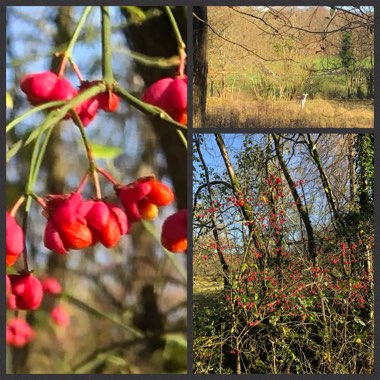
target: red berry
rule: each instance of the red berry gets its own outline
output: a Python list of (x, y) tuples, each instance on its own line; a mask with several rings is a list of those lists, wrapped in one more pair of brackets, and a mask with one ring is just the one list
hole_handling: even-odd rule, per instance
[(44, 237), (44, 243), (45, 247), (54, 251), (61, 254), (64, 254), (68, 252), (69, 248), (65, 246), (59, 233), (52, 220), (48, 220), (45, 228)]
[(121, 237), (121, 231), (114, 215), (112, 214), (111, 214), (108, 221), (107, 225), (100, 231), (99, 232), (98, 236), (100, 241), (105, 247), (110, 248), (115, 246), (119, 241)]
[(88, 99), (80, 104), (74, 108), (75, 111), (78, 115), (84, 127), (86, 127), (96, 116), (99, 107), (99, 103), (97, 99), (93, 98), (89, 99)]
[(11, 291), (15, 298), (15, 302), (17, 309), (26, 310), (33, 310), (37, 309), (40, 305), (42, 301), (43, 295), (43, 291), (41, 283), (34, 275), (30, 274), (17, 274), (9, 276), (11, 284)]
[(23, 77), (20, 84), (21, 89), (27, 96), (29, 102), (33, 105), (37, 105), (56, 100), (70, 100), (78, 94), (76, 90), (69, 81), (62, 77), (58, 77), (55, 73), (48, 71), (39, 73), (29, 74)]
[(140, 221), (142, 217), (137, 203), (144, 199), (151, 190), (151, 184), (149, 180), (144, 180), (142, 181), (136, 181), (130, 184), (123, 186), (117, 190), (118, 196), (120, 200), (123, 205), (129, 220), (133, 222)]
[(105, 246), (108, 248), (115, 246), (119, 241), (122, 235), (128, 232), (129, 228), (126, 213), (117, 206), (101, 201), (86, 201), (80, 209), (81, 214), (84, 216), (91, 231), (94, 237), (98, 240)]
[(43, 292), (55, 295), (60, 294), (62, 291), (62, 287), (58, 280), (56, 278), (52, 277), (47, 277), (49, 278), (45, 278), (41, 283), (43, 288)]
[(22, 347), (31, 341), (34, 337), (34, 332), (27, 322), (20, 318), (13, 318), (7, 323), (6, 330), (6, 340), (7, 344), (17, 347)]
[(158, 211), (157, 207), (168, 205), (174, 200), (174, 194), (170, 188), (159, 181), (155, 180), (154, 177), (143, 177), (130, 184), (123, 186), (117, 190), (118, 195), (126, 211), (128, 218), (132, 221), (138, 221), (142, 219), (153, 220), (157, 215)]
[(94, 243), (94, 239), (92, 233), (87, 224), (87, 222), (80, 210), (84, 202), (82, 196), (78, 193), (73, 193), (69, 195), (50, 195), (46, 197), (48, 209), (49, 217), (45, 230), (44, 239), (45, 246), (50, 249), (62, 254), (67, 253), (69, 249), (82, 249), (90, 246)]
[(50, 71), (42, 72), (41, 73), (29, 74), (23, 77), (20, 84), (21, 89), (27, 96), (29, 102), (33, 105), (38, 105), (48, 101), (49, 97), (55, 86), (57, 82), (58, 78), (56, 74)]
[(93, 237), (91, 231), (87, 225), (80, 220), (79, 220), (67, 225), (62, 225), (59, 227), (60, 235), (65, 246), (69, 249), (81, 249), (86, 248), (93, 245)]
[(19, 256), (23, 250), (24, 240), (24, 235), (23, 231), (14, 218), (7, 212), (6, 215), (6, 265), (9, 266), (13, 265), (17, 260)]
[[(77, 106), (75, 110), (78, 114), (84, 126), (86, 126), (93, 120), (97, 113), (98, 109), (108, 112), (114, 112), (118, 108), (119, 102), (119, 97), (115, 94), (110, 91), (106, 91), (95, 96), (89, 99)], [(102, 81), (85, 81), (81, 83), (80, 92), (84, 91), (92, 86), (97, 84)]]
[(111, 92), (105, 92), (98, 95), (97, 94), (97, 98), (99, 102), (99, 108), (106, 112), (114, 112), (117, 110), (119, 103), (119, 97), (115, 94)]
[(48, 101), (63, 100), (67, 101), (70, 100), (76, 96), (77, 96), (78, 92), (77, 91), (69, 81), (62, 77), (57, 77), (57, 81), (55, 86), (48, 98)]
[(57, 306), (52, 309), (51, 314), (50, 314), (52, 319), (57, 326), (63, 327), (67, 327), (70, 323), (70, 318), (68, 312), (61, 306)]
[(187, 76), (178, 77), (172, 78), (164, 78), (157, 81), (147, 88), (142, 99), (146, 102), (162, 109), (170, 115), (175, 120), (182, 123), (187, 122)]
[(126, 213), (119, 207), (113, 204), (109, 203), (107, 203), (107, 204), (119, 227), (121, 235), (127, 234), (129, 231), (131, 227), (130, 223), (128, 220)]
[(147, 196), (147, 200), (156, 205), (157, 206), (165, 206), (173, 202), (174, 200), (174, 194), (172, 190), (167, 186), (161, 182), (156, 180), (152, 180), (151, 183), (151, 190)]
[(7, 300), (7, 308), (11, 310), (17, 310), (16, 299), (16, 297), (12, 294), (10, 294)]
[(164, 247), (170, 251), (175, 253), (182, 252), (186, 251), (187, 247), (187, 209), (182, 209), (167, 218), (163, 224), (162, 229), (161, 238), (161, 242)]

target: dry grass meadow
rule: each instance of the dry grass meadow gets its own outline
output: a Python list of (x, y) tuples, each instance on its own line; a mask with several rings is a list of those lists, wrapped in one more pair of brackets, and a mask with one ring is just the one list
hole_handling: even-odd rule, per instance
[(300, 105), (293, 100), (250, 100), (234, 95), (227, 98), (207, 97), (206, 119), (207, 123), (204, 127), (211, 128), (320, 128), (374, 128), (374, 115), (373, 104), (366, 102), (341, 102), (329, 100), (315, 99), (308, 99), (305, 108), (301, 109)]

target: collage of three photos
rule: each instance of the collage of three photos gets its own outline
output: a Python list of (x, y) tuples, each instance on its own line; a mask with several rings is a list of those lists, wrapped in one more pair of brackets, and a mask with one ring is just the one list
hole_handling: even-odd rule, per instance
[(375, 135), (374, 131), (375, 65), (375, 31), (374, 6), (194, 6), (6, 6), (6, 295), (5, 374), (373, 374), (375, 361), (374, 258)]

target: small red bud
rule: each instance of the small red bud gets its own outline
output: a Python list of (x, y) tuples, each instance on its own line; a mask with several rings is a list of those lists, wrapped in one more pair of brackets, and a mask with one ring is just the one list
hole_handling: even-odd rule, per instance
[(6, 340), (7, 344), (17, 347), (22, 347), (29, 343), (34, 337), (34, 332), (26, 321), (18, 317), (19, 318), (14, 318), (8, 321), (6, 328)]
[(162, 229), (161, 238), (161, 242), (164, 247), (170, 251), (175, 253), (182, 252), (186, 251), (187, 247), (187, 209), (182, 209), (167, 218), (163, 224)]
[(15, 275), (9, 275), (10, 280), (11, 284), (11, 291), (15, 298), (16, 308), (23, 310), (33, 310), (37, 309), (40, 305), (42, 301), (43, 295), (43, 291), (41, 283), (34, 275), (30, 274), (17, 274)]
[(24, 235), (23, 231), (14, 218), (7, 212), (6, 215), (6, 265), (9, 266), (13, 265), (17, 260), (19, 256), (23, 250), (24, 240)]
[(52, 309), (51, 314), (50, 314), (53, 321), (57, 326), (63, 327), (67, 327), (70, 323), (70, 317), (67, 311), (61, 306), (57, 306)]
[(43, 292), (51, 294), (56, 295), (60, 294), (62, 291), (62, 287), (58, 280), (56, 278), (52, 277), (47, 277), (49, 278), (45, 278), (41, 283), (43, 288)]

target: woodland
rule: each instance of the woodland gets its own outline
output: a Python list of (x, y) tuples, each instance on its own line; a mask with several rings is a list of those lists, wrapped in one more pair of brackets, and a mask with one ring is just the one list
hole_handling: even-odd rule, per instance
[[(194, 33), (194, 127), (199, 128), (227, 127), (232, 128), (318, 127), (323, 128), (373, 128), (374, 68), (374, 7), (363, 6), (315, 7), (294, 7), (290, 6), (266, 7), (229, 6), (225, 7), (194, 7), (193, 17)], [(307, 94), (306, 103), (302, 107), (297, 97)]]
[[(186, 10), (184, 7), (114, 7), (54, 6), (55, 7), (7, 6), (6, 29), (7, 142), (6, 207), (25, 233), (25, 244), (22, 256), (8, 268), (8, 245), (7, 245), (7, 281), (24, 273), (42, 280), (54, 278), (63, 288), (59, 292), (45, 291), (42, 303), (37, 310), (10, 310), (10, 297), (16, 292), (13, 281), (10, 296), (7, 282), (7, 374), (99, 374), (182, 373), (187, 371), (187, 277), (186, 275), (186, 254), (169, 252), (164, 246), (161, 229), (169, 216), (187, 207), (187, 177), (186, 127), (168, 116), (165, 112), (140, 100), (146, 88), (165, 77), (166, 84), (180, 72), (184, 78), (185, 60)], [(44, 202), (70, 198), (79, 194), (104, 208), (105, 202), (121, 205), (117, 195), (129, 186), (157, 184), (170, 195), (171, 204), (161, 208), (151, 203), (142, 204), (134, 221), (128, 214), (128, 225), (122, 230), (120, 219), (127, 211), (109, 207), (104, 214), (117, 219), (121, 233), (127, 230), (128, 234), (110, 248), (95, 242), (86, 248), (58, 253), (48, 248), (46, 218), (53, 219)], [(33, 74), (75, 87), (76, 98), (35, 105), (36, 100), (24, 92), (32, 91), (21, 83), (33, 83)], [(59, 306), (64, 311), (65, 320), (52, 319), (52, 310)], [(78, 99), (83, 99), (84, 120), (78, 110)], [(11, 320), (28, 330), (10, 329)], [(96, 112), (106, 98), (105, 112)], [(102, 224), (105, 230), (111, 221)], [(8, 213), (7, 213), (7, 237), (8, 237)]]
[(374, 134), (274, 134), (194, 134), (193, 139), (193, 295), (193, 372), (199, 374), (368, 374), (373, 372), (374, 358), (374, 287), (373, 266), (374, 242)]

